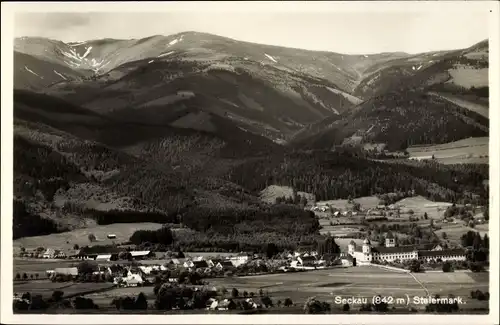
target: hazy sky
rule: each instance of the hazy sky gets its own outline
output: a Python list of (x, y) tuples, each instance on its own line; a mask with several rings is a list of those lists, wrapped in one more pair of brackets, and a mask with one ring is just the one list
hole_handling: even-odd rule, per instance
[(315, 50), (323, 50), (344, 53), (374, 53), (398, 51), (414, 53), (436, 50), (443, 50), (469, 47), (475, 43), (488, 38), (488, 13), (469, 12), (462, 13), (443, 11), (430, 13), (397, 13), (385, 12), (357, 13), (303, 13), (291, 12), (287, 13), (199, 12), (186, 12), (170, 13), (18, 13), (15, 18), (15, 36), (41, 36), (69, 42), (103, 38), (129, 39), (146, 37), (159, 34), (167, 35), (185, 31), (206, 32), (245, 41)]

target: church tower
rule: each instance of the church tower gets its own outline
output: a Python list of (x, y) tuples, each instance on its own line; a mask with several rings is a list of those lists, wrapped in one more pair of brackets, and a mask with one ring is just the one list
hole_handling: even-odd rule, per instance
[(355, 251), (356, 247), (356, 243), (352, 240), (351, 241), (348, 245), (348, 253), (352, 256), (354, 256)]
[(369, 239), (367, 238), (366, 238), (363, 243), (362, 250), (365, 256), (365, 258), (367, 261), (371, 260), (371, 244)]
[(395, 239), (391, 232), (389, 232), (386, 237), (385, 240), (385, 247), (395, 247), (396, 245)]

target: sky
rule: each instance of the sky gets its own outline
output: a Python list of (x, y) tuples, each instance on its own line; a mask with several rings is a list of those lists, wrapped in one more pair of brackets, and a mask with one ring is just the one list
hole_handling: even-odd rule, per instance
[(239, 40), (265, 44), (315, 50), (329, 51), (350, 54), (366, 54), (386, 52), (398, 52), (417, 53), (431, 51), (465, 48), (488, 38), (488, 20), (487, 13), (471, 12), (395, 12), (353, 12), (347, 13), (323, 12), (205, 12), (183, 11), (181, 12), (135, 13), (130, 12), (116, 13), (97, 12), (91, 13), (17, 13), (15, 17), (14, 37), (29, 36), (37, 36), (60, 40), (66, 42), (105, 38), (125, 39), (146, 37), (154, 35), (168, 35), (188, 31), (204, 32), (232, 38)]

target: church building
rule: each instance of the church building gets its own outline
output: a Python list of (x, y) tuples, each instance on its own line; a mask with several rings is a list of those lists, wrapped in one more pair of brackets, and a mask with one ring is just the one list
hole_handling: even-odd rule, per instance
[(466, 260), (466, 255), (465, 250), (461, 248), (457, 249), (443, 249), (440, 245), (424, 246), (413, 245), (397, 246), (393, 235), (388, 235), (385, 241), (385, 246), (373, 246), (368, 238), (363, 241), (363, 245), (359, 246), (352, 240), (348, 246), (348, 254), (352, 256), (355, 260), (357, 265), (364, 265), (369, 264), (375, 261), (380, 262), (386, 261), (391, 262), (398, 260), (402, 262), (406, 260), (423, 260), (428, 262), (432, 260), (442, 260), (440, 261), (459, 260), (463, 261)]

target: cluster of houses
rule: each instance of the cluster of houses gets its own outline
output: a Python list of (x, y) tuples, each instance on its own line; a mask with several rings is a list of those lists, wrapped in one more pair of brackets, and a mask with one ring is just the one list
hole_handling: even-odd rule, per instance
[(50, 248), (46, 249), (36, 249), (31, 251), (27, 251), (25, 250), (21, 252), (20, 252), (19, 256), (22, 257), (30, 258), (51, 259), (64, 259), (68, 257), (66, 253), (64, 251), (56, 249)]
[[(253, 265), (257, 266), (264, 265), (268, 267), (273, 266), (277, 270), (285, 272), (289, 271), (293, 269), (302, 270), (321, 269), (327, 266), (336, 265), (348, 266), (352, 265), (352, 257), (347, 254), (326, 254), (321, 256), (315, 251), (309, 252), (298, 252), (290, 253), (282, 258), (278, 259), (266, 260), (257, 255), (246, 253), (242, 253), (232, 256), (224, 258), (212, 258), (207, 259), (202, 256), (191, 258), (176, 258), (166, 259), (164, 263), (155, 265), (147, 265), (131, 266), (116, 264), (98, 264), (98, 270), (94, 271), (92, 275), (96, 275), (110, 277), (116, 285), (123, 286), (140, 286), (147, 283), (154, 283), (156, 275), (160, 272), (175, 269), (185, 270), (191, 272), (196, 272), (201, 275), (215, 272), (218, 273), (229, 271), (233, 271), (237, 268), (243, 265)], [(77, 267), (65, 267), (46, 271), (48, 277), (60, 275), (71, 276), (75, 278), (79, 275)], [(108, 255), (99, 255), (95, 261), (102, 262), (113, 261)], [(177, 282), (178, 278), (170, 278), (169, 282)]]
[(327, 205), (317, 205), (310, 208), (311, 211), (318, 212), (329, 212), (334, 217), (339, 217), (343, 216), (348, 217), (356, 216), (360, 214), (368, 216), (372, 215), (373, 216), (378, 216), (383, 215), (384, 212), (391, 211), (400, 211), (402, 214), (409, 211), (401, 211), (401, 207), (396, 204), (391, 204), (389, 205), (378, 205), (374, 208), (368, 209), (363, 209), (362, 207), (358, 207), (358, 209), (351, 208), (341, 209), (337, 208)]

